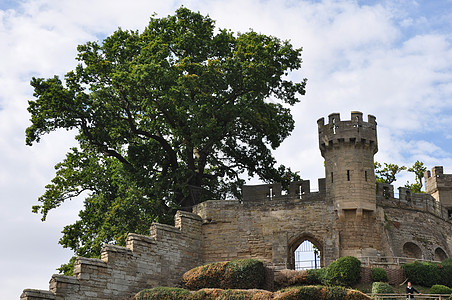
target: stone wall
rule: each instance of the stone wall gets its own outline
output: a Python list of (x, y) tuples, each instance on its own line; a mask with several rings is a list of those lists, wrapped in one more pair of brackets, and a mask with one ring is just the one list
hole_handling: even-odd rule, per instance
[(280, 268), (291, 267), (293, 263), (291, 256), (292, 252), (305, 240), (309, 240), (322, 251), (322, 264), (328, 264), (338, 257), (338, 236), (333, 229), (333, 224), (335, 220), (335, 214), (332, 205), (328, 205), (322, 193), (310, 193), (299, 199), (283, 199), (272, 201), (248, 202), (240, 203), (236, 201), (208, 201), (197, 205), (194, 209), (194, 213), (200, 215), (204, 221), (202, 226), (203, 238), (203, 262), (211, 262), (244, 258), (254, 258), (261, 259), (268, 265)]
[(53, 299), (69, 299), (73, 300), (92, 299), (119, 299), (131, 296), (145, 288), (164, 285), (175, 286), (180, 285), (181, 277), (184, 272), (196, 266), (202, 264), (200, 251), (201, 247), (201, 218), (193, 214), (179, 211), (175, 218), (175, 227), (161, 224), (152, 224), (149, 236), (133, 234), (128, 235), (126, 248), (107, 244), (103, 247), (101, 259), (78, 258), (75, 265), (73, 277), (58, 275), (53, 275), (50, 284), (50, 292), (26, 289), (21, 296), (22, 300)]
[(449, 209), (452, 209), (452, 174), (443, 174), (443, 166), (437, 166), (433, 168), (432, 167), (432, 171), (426, 171), (424, 174), (425, 184), (425, 188), (426, 192), (430, 194), (438, 201), (442, 203), (442, 205)]
[[(439, 260), (435, 256), (435, 251), (440, 248), (448, 257), (452, 251), (452, 241), (450, 235), (452, 231), (452, 224), (434, 214), (428, 212), (415, 209), (401, 209), (397, 207), (391, 207), (387, 206), (383, 208), (386, 217), (385, 228), (387, 234), (390, 242), (391, 252), (392, 256), (399, 257), (410, 257), (428, 260)], [(420, 249), (420, 258), (416, 254)]]

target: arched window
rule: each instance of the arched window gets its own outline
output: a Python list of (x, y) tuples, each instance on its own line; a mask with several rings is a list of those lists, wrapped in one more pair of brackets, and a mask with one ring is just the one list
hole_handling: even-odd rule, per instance
[(297, 270), (310, 269), (320, 268), (324, 266), (323, 261), (323, 248), (319, 242), (315, 239), (310, 236), (303, 235), (292, 242), (289, 248), (288, 268)]
[(422, 259), (422, 251), (419, 246), (411, 242), (408, 242), (403, 245), (403, 253), (405, 257), (418, 259)]
[(439, 247), (437, 249), (436, 247), (435, 254), (435, 259), (436, 261), (440, 261), (440, 262), (446, 259), (447, 259), (447, 255), (445, 251)]

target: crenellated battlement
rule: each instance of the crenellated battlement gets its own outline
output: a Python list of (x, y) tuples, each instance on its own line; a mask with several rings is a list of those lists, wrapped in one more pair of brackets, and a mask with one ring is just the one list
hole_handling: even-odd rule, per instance
[(413, 193), (410, 188), (402, 187), (398, 187), (398, 196), (394, 192), (394, 186), (386, 183), (377, 183), (376, 188), (377, 201), (379, 205), (397, 207), (405, 209), (411, 209), (430, 213), (445, 220), (449, 220), (447, 209), (429, 193)]
[(318, 184), (319, 190), (315, 192), (311, 192), (310, 184), (310, 180), (295, 181), (290, 183), (289, 188), (289, 192), (283, 195), (281, 183), (266, 184), (256, 185), (243, 185), (242, 188), (243, 198), (243, 202), (251, 202), (274, 201), (282, 200), (299, 199), (307, 198), (311, 195), (318, 194), (325, 194), (326, 191), (325, 186), (325, 178), (318, 178)]
[(345, 143), (357, 146), (363, 146), (371, 147), (374, 154), (378, 151), (376, 125), (376, 118), (372, 115), (368, 115), (368, 122), (363, 122), (363, 113), (355, 111), (351, 113), (351, 120), (341, 121), (339, 113), (333, 113), (328, 116), (328, 122), (326, 125), (324, 118), (320, 118), (317, 122), (318, 126), (319, 140), (319, 146), (323, 156), (326, 149)]

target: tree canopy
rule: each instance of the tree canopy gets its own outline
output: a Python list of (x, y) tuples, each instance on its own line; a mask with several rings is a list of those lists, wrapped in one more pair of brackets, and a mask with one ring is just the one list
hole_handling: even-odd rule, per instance
[(422, 180), (424, 176), (424, 172), (428, 169), (424, 166), (424, 163), (417, 160), (412, 166), (408, 168), (405, 166), (400, 166), (396, 164), (389, 163), (384, 163), (384, 167), (378, 162), (374, 163), (376, 182), (386, 183), (391, 184), (396, 180), (396, 175), (405, 170), (406, 170), (415, 174), (415, 183), (406, 182), (405, 187), (410, 188), (413, 193), (423, 193), (422, 189), (423, 185)]
[(374, 165), (375, 170), (376, 182), (392, 184), (396, 179), (396, 175), (400, 173), (401, 171), (406, 170), (406, 166), (399, 166), (396, 164), (389, 163), (384, 163), (384, 167), (382, 169), (382, 165), (378, 162), (375, 162)]
[(301, 49), (294, 49), (290, 42), (252, 31), (236, 34), (228, 30), (216, 28), (213, 19), (182, 7), (173, 15), (161, 18), (152, 17), (149, 24), (142, 32), (119, 29), (101, 42), (89, 42), (78, 47), (78, 66), (61, 79), (57, 76), (50, 78), (31, 78), (35, 99), (29, 102), (31, 124), (26, 131), (26, 143), (30, 145), (41, 140), (42, 136), (58, 129), (76, 130), (78, 146), (70, 150), (63, 161), (56, 165), (56, 174), (33, 210), (45, 220), (49, 212), (67, 200), (82, 195), (86, 198), (77, 222), (64, 228), (61, 244), (74, 250), (77, 255), (92, 256), (99, 255), (102, 242), (124, 244), (128, 232), (147, 233), (150, 224), (155, 221), (170, 223), (175, 209), (186, 208), (206, 199), (225, 199), (229, 197), (240, 197), (240, 188), (244, 181), (240, 175), (256, 176), (265, 182), (289, 180), (298, 176), (285, 166), (277, 166), (271, 150), (278, 147), (294, 128), (290, 107), (299, 101), (298, 96), (305, 93), (306, 78), (299, 83), (287, 79), (288, 72), (301, 68)]

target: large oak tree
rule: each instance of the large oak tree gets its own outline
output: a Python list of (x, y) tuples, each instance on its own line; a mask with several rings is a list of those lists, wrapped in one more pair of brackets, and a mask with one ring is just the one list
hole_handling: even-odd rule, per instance
[(128, 232), (147, 233), (152, 221), (170, 223), (175, 209), (189, 209), (193, 204), (206, 199), (224, 199), (230, 197), (240, 197), (241, 175), (256, 176), (266, 182), (287, 180), (297, 175), (283, 166), (276, 167), (272, 152), (294, 129), (294, 121), (289, 109), (305, 91), (305, 81), (293, 82), (287, 79), (287, 72), (301, 68), (301, 49), (296, 49), (287, 41), (254, 32), (235, 34), (227, 30), (215, 28), (214, 22), (210, 18), (181, 7), (174, 15), (163, 18), (152, 18), (143, 32), (119, 30), (100, 42), (89, 42), (78, 47), (79, 65), (62, 79), (57, 76), (47, 79), (33, 77), (31, 84), (34, 88), (35, 99), (29, 102), (31, 124), (26, 131), (26, 144), (31, 145), (47, 133), (61, 128), (77, 131), (78, 147), (71, 149), (64, 160), (56, 166), (56, 175), (39, 199), (40, 205), (33, 206), (33, 211), (42, 214), (44, 221), (50, 210), (59, 206), (66, 200), (82, 195), (84, 199), (84, 207), (77, 222), (64, 228), (61, 244), (74, 250), (76, 254), (93, 257), (99, 255), (102, 243), (115, 243), (123, 245)]

